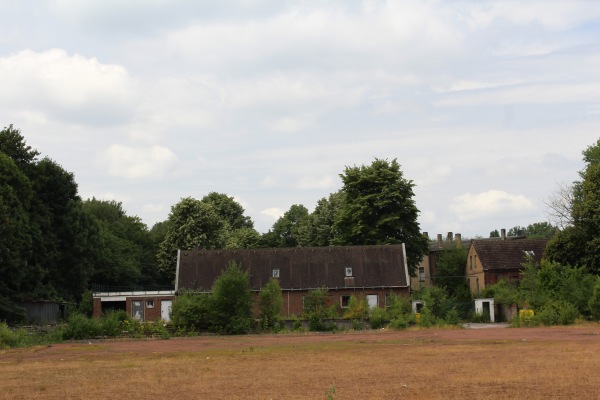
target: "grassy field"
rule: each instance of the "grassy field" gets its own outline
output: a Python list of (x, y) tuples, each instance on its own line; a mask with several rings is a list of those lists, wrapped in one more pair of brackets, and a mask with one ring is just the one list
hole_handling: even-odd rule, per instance
[(0, 352), (0, 399), (9, 399), (321, 399), (330, 394), (336, 399), (594, 399), (600, 398), (600, 325), (566, 328), (430, 330), (397, 332), (379, 331), (330, 334), (290, 334), (232, 337), (204, 337), (189, 339), (89, 342), (62, 344)]

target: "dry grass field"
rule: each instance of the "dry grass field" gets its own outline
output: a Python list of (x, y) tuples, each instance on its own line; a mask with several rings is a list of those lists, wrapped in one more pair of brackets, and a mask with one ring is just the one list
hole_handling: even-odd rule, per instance
[(0, 399), (323, 399), (330, 388), (335, 388), (334, 399), (600, 399), (600, 324), (564, 328), (419, 330), (397, 332), (383, 331), (324, 334), (290, 334), (231, 337), (208, 337), (162, 340), (115, 341), (72, 343), (0, 352)]

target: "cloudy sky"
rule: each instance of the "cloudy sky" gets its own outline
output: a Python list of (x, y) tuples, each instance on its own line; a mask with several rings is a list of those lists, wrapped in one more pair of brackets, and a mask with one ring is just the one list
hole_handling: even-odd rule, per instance
[(344, 167), (371, 163), (375, 158), (398, 159), (406, 178), (414, 181), (421, 228), (432, 235), (454, 231), (469, 237), (488, 234), (492, 230), (548, 220), (545, 201), (560, 184), (573, 181), (582, 167), (581, 151), (600, 138), (600, 1), (427, 1), (107, 0), (0, 0), (0, 128), (12, 124), (24, 134), (27, 143), (75, 174), (81, 196), (121, 201), (128, 214), (139, 216), (149, 227), (167, 218), (171, 207), (184, 197), (200, 198), (213, 190), (237, 198), (263, 233), (293, 204), (303, 204), (311, 211), (318, 200), (340, 189)]

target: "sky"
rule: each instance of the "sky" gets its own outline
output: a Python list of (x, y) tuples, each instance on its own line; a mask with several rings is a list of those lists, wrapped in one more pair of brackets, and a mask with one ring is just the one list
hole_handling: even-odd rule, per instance
[(583, 167), (581, 152), (600, 138), (600, 1), (405, 1), (127, 0), (0, 0), (0, 128), (13, 124), (31, 146), (75, 175), (81, 197), (120, 201), (127, 214), (138, 216), (149, 226), (167, 219), (172, 206), (187, 196), (199, 199), (213, 191), (233, 196), (245, 209), (259, 232), (266, 232), (292, 204), (302, 204), (312, 211), (318, 200), (342, 188), (340, 176), (347, 166), (369, 165), (375, 158), (399, 161), (405, 178), (413, 182), (420, 227), (431, 236), (453, 232), (467, 237), (488, 236), (490, 231), (549, 220), (546, 202), (560, 185), (574, 181)]

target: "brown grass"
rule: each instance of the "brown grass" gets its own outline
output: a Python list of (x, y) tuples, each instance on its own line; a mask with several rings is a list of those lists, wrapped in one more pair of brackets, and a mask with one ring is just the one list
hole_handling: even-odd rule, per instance
[(143, 341), (114, 341), (95, 343), (75, 343), (0, 352), (0, 399), (163, 399), (319, 399), (334, 384), (336, 399), (563, 399), (570, 398), (595, 399), (600, 397), (600, 326), (590, 325), (584, 327), (560, 328), (462, 330), (438, 330), (395, 332), (380, 331), (364, 333), (271, 335), (266, 336), (221, 337)]

